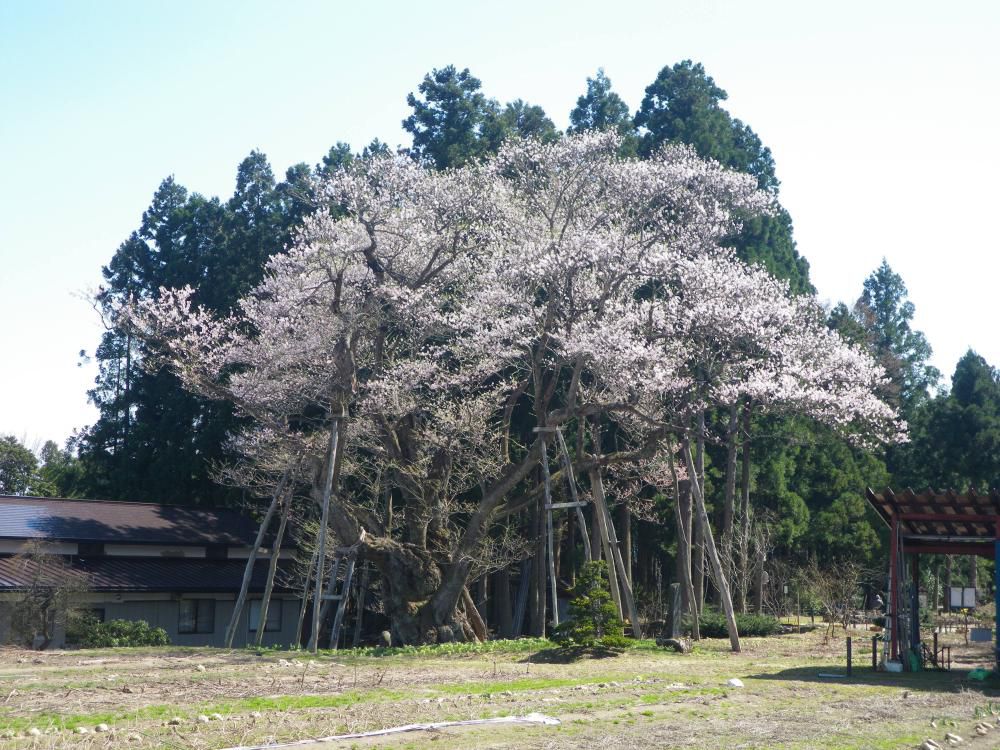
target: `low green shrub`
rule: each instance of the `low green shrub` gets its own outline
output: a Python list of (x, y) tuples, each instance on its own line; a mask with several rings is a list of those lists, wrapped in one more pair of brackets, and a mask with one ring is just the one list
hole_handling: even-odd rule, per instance
[(81, 618), (74, 623), (73, 639), (83, 648), (134, 647), (147, 646), (164, 646), (170, 644), (169, 636), (163, 628), (153, 628), (144, 620), (112, 620), (105, 622), (100, 622), (93, 618)]
[[(740, 635), (750, 637), (763, 637), (775, 635), (782, 632), (782, 626), (779, 620), (769, 615), (749, 614), (736, 614), (736, 623)], [(721, 638), (728, 637), (728, 630), (725, 616), (721, 611), (706, 608), (699, 619), (700, 635), (705, 638)]]

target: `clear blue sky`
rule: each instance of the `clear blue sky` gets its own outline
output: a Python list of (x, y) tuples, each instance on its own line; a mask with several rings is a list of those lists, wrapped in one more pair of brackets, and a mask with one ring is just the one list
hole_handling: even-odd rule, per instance
[(633, 2), (279, 2), (53, 2), (6, 0), (0, 3), (0, 429), (32, 442), (63, 439), (96, 416), (85, 397), (94, 377), (93, 365), (77, 366), (80, 348), (92, 354), (102, 328), (82, 295), (100, 283), (100, 269), (136, 225), (157, 184), (170, 173), (192, 191), (227, 197), (232, 192), (237, 164), (254, 147), (267, 153), (278, 176), (293, 162), (315, 163), (338, 139), (359, 148), (376, 136), (392, 145), (409, 142), (399, 124), (407, 112), (405, 97), (431, 68), (451, 64), (472, 69), (488, 95), (505, 101), (519, 97), (544, 107), (559, 126), (600, 65), (634, 111), (660, 67), (688, 58), (699, 61), (729, 94), (728, 109), (751, 125), (775, 154), (784, 203), (795, 221), (796, 236), (823, 299), (852, 301), (883, 255), (905, 279), (939, 366), (947, 375), (968, 346), (1000, 365), (1000, 338), (995, 331), (1000, 104), (1000, 4), (993, 2), (753, 2), (700, 0)]

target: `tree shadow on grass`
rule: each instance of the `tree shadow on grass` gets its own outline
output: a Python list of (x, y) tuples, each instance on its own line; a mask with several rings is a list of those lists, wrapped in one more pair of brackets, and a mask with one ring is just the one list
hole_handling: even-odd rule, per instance
[[(894, 673), (875, 671), (869, 666), (854, 666), (851, 676), (847, 676), (845, 666), (832, 667), (828, 665), (790, 668), (776, 672), (747, 675), (750, 679), (802, 682), (834, 685), (899, 687), (914, 691), (931, 692), (952, 692), (958, 689), (972, 689), (989, 696), (1000, 695), (1000, 680), (992, 677), (984, 681), (969, 679), (969, 669), (954, 669), (950, 671), (926, 670), (918, 672)], [(826, 678), (819, 675), (838, 675)]]
[(621, 654), (624, 649), (611, 648), (599, 646), (594, 647), (570, 646), (549, 648), (536, 652), (521, 660), (521, 663), (558, 664), (568, 664), (585, 658), (590, 659), (601, 659), (615, 657)]

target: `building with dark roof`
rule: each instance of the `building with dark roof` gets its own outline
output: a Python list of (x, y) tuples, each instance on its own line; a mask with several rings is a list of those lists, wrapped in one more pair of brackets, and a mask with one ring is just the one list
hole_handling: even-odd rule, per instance
[[(84, 583), (85, 592), (77, 595), (80, 607), (91, 611), (98, 619), (144, 620), (167, 631), (173, 644), (222, 646), (258, 525), (246, 514), (230, 509), (210, 509), (154, 504), (7, 496), (0, 496), (0, 641), (8, 641), (11, 610), (32, 579), (31, 557), (18, 556), (27, 551), (59, 556)], [(291, 582), (291, 553), (282, 551), (263, 638), (267, 645), (287, 645), (295, 642), (300, 600)], [(255, 562), (249, 596), (233, 645), (239, 647), (255, 639), (270, 554), (263, 549)], [(65, 634), (58, 631), (52, 647), (65, 646)]]

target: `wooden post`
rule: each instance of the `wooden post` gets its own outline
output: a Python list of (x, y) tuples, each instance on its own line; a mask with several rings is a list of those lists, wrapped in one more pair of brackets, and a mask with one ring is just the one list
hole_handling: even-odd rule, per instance
[[(727, 626), (732, 652), (741, 652), (741, 647), (730, 590), (715, 543), (705, 504), (702, 488), (697, 481), (692, 481), (692, 489), (695, 507), (703, 522), (705, 548), (712, 566), (719, 592), (720, 600), (727, 622)], [(682, 440), (681, 445), (689, 474), (693, 477), (697, 477), (689, 441), (686, 437)]]
[(356, 558), (356, 549), (348, 554), (346, 567), (345, 578), (341, 591), (341, 595), (331, 630), (329, 648), (335, 651), (338, 650), (339, 635), (350, 592)]
[(848, 636), (846, 639), (847, 657), (847, 661), (846, 672), (847, 676), (852, 676), (852, 637)]
[(603, 485), (603, 480), (599, 470), (595, 469), (591, 473), (593, 498), (598, 511), (598, 517), (604, 519), (604, 526), (602, 530), (607, 536), (607, 543), (610, 549), (610, 555), (609, 562), (613, 561), (614, 567), (618, 574), (620, 593), (625, 605), (633, 631), (633, 638), (642, 639), (641, 626), (631, 587), (628, 581), (612, 520), (606, 502)]
[[(293, 490), (290, 488), (285, 497), (276, 538), (272, 546), (268, 571), (263, 597), (261, 601), (259, 618), (256, 636), (256, 645), (259, 649), (263, 642), (268, 611), (273, 591), (273, 585), (285, 532), (292, 502)], [(294, 485), (294, 476), (290, 484)]]
[(878, 665), (878, 637), (873, 635), (871, 640), (872, 648), (872, 668), (873, 672), (877, 671)]
[(527, 606), (532, 574), (532, 558), (529, 557), (522, 561), (520, 567), (519, 584), (516, 598), (511, 637), (515, 638), (520, 636), (523, 632), (524, 622)]
[(555, 566), (554, 537), (552, 518), (552, 511), (551, 482), (548, 461), (547, 445), (544, 432), (540, 432), (541, 456), (541, 463), (543, 478), (545, 510), (546, 518), (546, 541), (548, 574), (550, 585), (552, 609), (552, 621), (554, 626), (559, 626), (558, 599), (558, 590)]
[(315, 563), (318, 551), (314, 548), (304, 579), (300, 608), (296, 630), (295, 645), (297, 647), (301, 646), (303, 626), (305, 621), (305, 616), (309, 600), (310, 585), (315, 567)]
[(681, 634), (682, 617), (681, 588), (681, 583), (671, 583), (670, 588), (669, 633), (671, 638), (678, 638)]
[(890, 655), (893, 660), (897, 660), (899, 656), (899, 632), (898, 627), (899, 591), (897, 550), (899, 537), (898, 532), (898, 522), (895, 516), (891, 519), (890, 530), (890, 570), (889, 615), (887, 623), (890, 640)]
[(231, 618), (225, 634), (225, 648), (231, 648), (250, 585), (257, 556), (280, 499), (283, 493), (288, 474), (287, 468), (273, 494), (271, 502), (260, 525), (254, 544), (250, 551), (245, 568), (240, 590), (236, 600)]
[(995, 635), (995, 671), (1000, 674), (1000, 521), (998, 521), (995, 533), (994, 551), (995, 569), (995, 624), (996, 628)]
[(359, 644), (363, 626), (363, 614), (368, 591), (369, 573), (370, 573), (369, 566), (365, 561), (362, 561), (362, 567), (361, 576), (357, 601), (357, 612), (354, 625), (354, 630), (352, 642), (352, 647), (357, 648)]
[[(595, 530), (598, 532), (603, 553), (603, 558), (607, 563), (610, 592), (618, 613), (619, 618), (624, 619), (625, 615), (618, 583), (618, 577), (611, 548), (607, 526), (607, 518), (603, 512), (601, 505), (597, 503), (595, 498), (594, 506)], [(593, 494), (596, 495), (596, 490), (593, 490), (596, 481), (594, 477), (595, 472), (591, 472), (591, 479)]]
[(500, 638), (509, 639), (514, 637), (513, 616), (510, 592), (510, 571), (508, 566), (495, 573), (494, 593), (494, 610)]
[[(564, 471), (569, 488), (572, 502), (579, 503), (576, 481), (566, 443), (561, 431), (557, 426), (555, 431), (559, 445)], [(585, 517), (581, 506), (577, 505), (574, 509), (584, 547), (585, 559), (588, 563), (593, 560), (592, 551), (588, 542), (589, 536)]]
[(919, 579), (920, 575), (919, 554), (913, 553), (910, 560), (911, 564), (911, 585), (910, 648), (919, 654), (919, 649), (921, 640), (920, 625)]
[(329, 516), (329, 509), (333, 485), (335, 463), (338, 445), (340, 421), (337, 417), (332, 423), (329, 443), (326, 469), (323, 491), (315, 577), (314, 598), (310, 638), (308, 649), (311, 653), (316, 653), (318, 647), (319, 623), (323, 585), (323, 575), (326, 562), (325, 558)]

